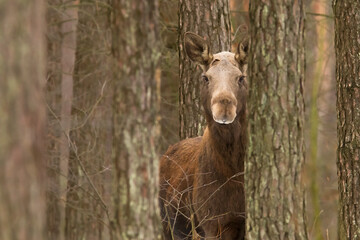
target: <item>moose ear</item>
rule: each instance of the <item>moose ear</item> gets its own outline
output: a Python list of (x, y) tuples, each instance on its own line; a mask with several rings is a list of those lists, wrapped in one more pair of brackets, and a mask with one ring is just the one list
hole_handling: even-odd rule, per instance
[(185, 46), (185, 50), (189, 58), (196, 63), (201, 64), (199, 65), (205, 66), (210, 64), (213, 58), (213, 56), (210, 50), (210, 48), (207, 42), (203, 38), (196, 34), (191, 32), (186, 32), (184, 38)]
[(238, 45), (237, 50), (235, 56), (236, 61), (242, 66), (242, 65), (247, 64), (247, 58), (249, 47), (249, 38), (246, 38)]

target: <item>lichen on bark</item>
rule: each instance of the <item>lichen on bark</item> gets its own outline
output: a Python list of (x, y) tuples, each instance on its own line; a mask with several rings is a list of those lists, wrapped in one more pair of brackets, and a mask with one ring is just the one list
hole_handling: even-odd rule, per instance
[(121, 0), (112, 0), (113, 9), (112, 18), (112, 47), (114, 79), (112, 83), (114, 92), (113, 105), (113, 151), (112, 155), (114, 170), (114, 188), (113, 199), (115, 216), (112, 223), (113, 235), (114, 239), (134, 239), (138, 240), (159, 239), (161, 226), (159, 217), (158, 202), (158, 157), (156, 153), (159, 135), (159, 128), (157, 120), (157, 113), (159, 109), (156, 91), (158, 82), (155, 77), (159, 56), (158, 27), (157, 19), (158, 7), (158, 1), (137, 0), (133, 1)]
[(249, 111), (250, 145), (245, 169), (247, 208), (247, 238), (252, 239), (308, 239), (304, 215), (304, 199), (301, 178), (301, 172), (304, 161), (304, 145), (303, 132), (304, 110), (303, 89), (304, 73), (304, 17), (303, 2), (288, 0), (267, 2), (254, 0), (250, 2), (250, 34), (251, 42), (248, 73), (249, 77)]

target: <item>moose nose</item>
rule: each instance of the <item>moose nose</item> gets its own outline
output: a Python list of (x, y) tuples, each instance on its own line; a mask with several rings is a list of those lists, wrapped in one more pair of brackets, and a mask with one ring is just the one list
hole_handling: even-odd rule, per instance
[(212, 99), (212, 104), (216, 104), (214, 103), (220, 104), (225, 106), (228, 105), (232, 104), (235, 105), (237, 104), (237, 102), (234, 96), (231, 95), (219, 94)]
[(228, 98), (224, 98), (220, 100), (219, 103), (226, 105), (230, 104), (232, 101)]
[(229, 124), (233, 122), (236, 116), (237, 101), (234, 95), (230, 92), (231, 93), (225, 92), (227, 93), (223, 93), (217, 94), (212, 98), (211, 103), (211, 110), (213, 117), (214, 121), (221, 124)]

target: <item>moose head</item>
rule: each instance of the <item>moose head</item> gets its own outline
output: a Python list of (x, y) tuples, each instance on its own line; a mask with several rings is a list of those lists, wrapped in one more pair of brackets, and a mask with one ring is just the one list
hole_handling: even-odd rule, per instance
[(247, 53), (249, 46), (248, 40), (247, 39), (238, 45), (237, 49), (235, 54), (230, 52), (222, 52), (213, 54), (207, 41), (198, 35), (190, 32), (185, 33), (185, 50), (189, 58), (200, 66), (203, 71), (202, 75), (201, 96), (202, 103), (208, 123), (212, 120), (220, 124), (232, 124), (240, 112), (245, 110), (246, 105), (247, 89), (246, 73), (247, 69)]

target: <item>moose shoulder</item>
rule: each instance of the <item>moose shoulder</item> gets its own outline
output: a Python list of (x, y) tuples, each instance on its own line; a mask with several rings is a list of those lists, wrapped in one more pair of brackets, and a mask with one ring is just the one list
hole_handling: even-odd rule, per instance
[(232, 240), (244, 239), (245, 229), (245, 206), (243, 170), (247, 144), (246, 102), (247, 96), (247, 81), (246, 77), (248, 42), (245, 41), (238, 46), (236, 53), (224, 52), (212, 54), (209, 46), (203, 38), (193, 33), (185, 33), (185, 49), (189, 58), (201, 66), (203, 70), (201, 89), (201, 102), (203, 107), (207, 125), (203, 136), (184, 140), (170, 147), (162, 157), (160, 163), (160, 189), (159, 198), (165, 239), (195, 239), (199, 238)]

